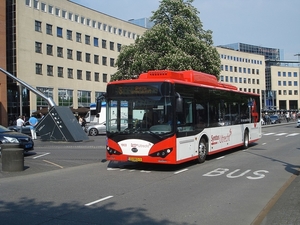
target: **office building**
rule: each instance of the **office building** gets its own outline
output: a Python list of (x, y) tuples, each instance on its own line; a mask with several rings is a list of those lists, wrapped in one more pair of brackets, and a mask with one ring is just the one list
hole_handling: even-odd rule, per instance
[[(122, 46), (131, 44), (146, 31), (146, 28), (107, 15), (67, 0), (8, 0), (5, 7), (2, 0), (2, 13), (6, 12), (7, 16), (6, 22), (7, 26), (6, 32), (7, 42), (7, 62), (6, 67), (7, 71), (53, 99), (56, 104), (62, 106), (69, 106), (74, 108), (83, 107), (89, 107), (90, 103), (94, 102), (99, 93), (104, 92), (112, 74), (116, 73), (115, 63)], [(8, 88), (8, 103), (7, 110), (9, 117), (13, 118), (20, 114), (27, 116), (32, 112), (49, 106), (45, 100), (9, 79)], [(1, 23), (6, 23), (3, 15)]]

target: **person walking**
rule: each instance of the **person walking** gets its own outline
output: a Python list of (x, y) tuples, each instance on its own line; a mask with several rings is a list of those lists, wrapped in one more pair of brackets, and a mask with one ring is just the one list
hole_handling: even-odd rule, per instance
[(24, 119), (23, 121), (21, 114), (17, 120), (16, 119), (16, 124), (17, 128), (21, 133), (22, 131), (22, 127), (24, 124)]
[(36, 126), (38, 122), (37, 118), (32, 115), (31, 116), (29, 119), (30, 128), (32, 137), (32, 139), (36, 140), (37, 138), (35, 126)]

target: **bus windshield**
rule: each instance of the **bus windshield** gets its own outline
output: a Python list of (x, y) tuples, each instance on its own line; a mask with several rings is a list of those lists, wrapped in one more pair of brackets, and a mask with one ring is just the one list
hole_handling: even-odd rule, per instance
[(148, 96), (144, 95), (139, 97), (134, 96), (115, 99), (109, 99), (107, 102), (107, 133), (114, 134), (116, 133), (121, 134), (133, 134), (137, 133), (142, 134), (155, 134), (159, 136), (174, 131), (174, 111), (172, 105), (173, 105), (171, 97), (157, 96)]

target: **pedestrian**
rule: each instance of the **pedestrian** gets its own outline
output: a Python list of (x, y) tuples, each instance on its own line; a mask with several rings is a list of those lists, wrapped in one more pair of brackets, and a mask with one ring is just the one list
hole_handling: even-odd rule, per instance
[(24, 120), (21, 118), (24, 118), (20, 115), (16, 122), (17, 129), (21, 132), (22, 132), (22, 127), (24, 124)]
[(33, 115), (31, 115), (31, 117), (29, 119), (30, 128), (32, 137), (32, 139), (36, 140), (37, 138), (35, 126), (36, 126), (38, 122), (37, 118)]

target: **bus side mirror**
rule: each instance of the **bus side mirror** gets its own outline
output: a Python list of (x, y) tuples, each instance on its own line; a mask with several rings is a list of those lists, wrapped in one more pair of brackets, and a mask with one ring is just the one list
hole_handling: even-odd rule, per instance
[(178, 113), (182, 113), (183, 111), (183, 100), (179, 94), (177, 92), (176, 105), (176, 112)]
[(96, 102), (96, 112), (97, 114), (101, 112), (102, 104), (102, 103), (105, 99), (105, 93), (103, 93), (97, 97)]

